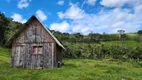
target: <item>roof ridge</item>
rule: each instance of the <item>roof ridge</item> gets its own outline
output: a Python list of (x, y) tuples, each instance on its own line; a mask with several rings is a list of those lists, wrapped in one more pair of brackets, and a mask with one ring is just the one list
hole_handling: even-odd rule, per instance
[(38, 19), (35, 15), (36, 18), (46, 30), (52, 37), (56, 42), (56, 43), (64, 49), (67, 50), (65, 48), (57, 38), (51, 33), (49, 29), (44, 26)]
[[(42, 26), (43, 28), (44, 26), (44, 28), (55, 41), (59, 46), (66, 50), (65, 48), (55, 36), (51, 33), (49, 29), (46, 28), (39, 20), (35, 15), (33, 15), (26, 21), (28, 22), (24, 23), (22, 27), (11, 37), (10, 42), (13, 38), (14, 37), (15, 37), (17, 33), (19, 33), (20, 30), (24, 28), (25, 25), (29, 23), (29, 20), (30, 22), (32, 18), (35, 18)], [(9, 41), (8, 40), (8, 42), (9, 42)]]
[(61, 43), (50, 31), (50, 30), (43, 25), (41, 21), (40, 23), (40, 20), (34, 15), (30, 18), (35, 17), (39, 22), (45, 29), (51, 36), (59, 46), (66, 50), (65, 48)]

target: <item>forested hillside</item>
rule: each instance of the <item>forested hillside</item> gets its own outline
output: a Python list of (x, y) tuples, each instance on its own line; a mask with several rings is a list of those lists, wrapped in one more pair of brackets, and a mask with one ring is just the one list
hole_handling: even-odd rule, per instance
[(4, 13), (0, 13), (0, 45), (3, 46), (7, 43), (7, 42), (12, 36), (22, 25), (21, 23), (12, 21), (12, 18), (9, 18), (4, 15)]

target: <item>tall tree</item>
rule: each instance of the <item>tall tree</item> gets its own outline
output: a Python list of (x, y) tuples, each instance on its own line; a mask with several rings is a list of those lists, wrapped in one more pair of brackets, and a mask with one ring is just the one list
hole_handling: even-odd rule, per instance
[(6, 35), (7, 30), (9, 30), (9, 25), (10, 21), (9, 18), (8, 18), (3, 14), (5, 13), (0, 13), (0, 45), (5, 44), (6, 39), (5, 41)]
[(120, 35), (120, 39), (122, 43), (123, 46), (124, 43), (125, 36), (124, 33), (126, 31), (123, 30), (118, 30), (118, 31)]

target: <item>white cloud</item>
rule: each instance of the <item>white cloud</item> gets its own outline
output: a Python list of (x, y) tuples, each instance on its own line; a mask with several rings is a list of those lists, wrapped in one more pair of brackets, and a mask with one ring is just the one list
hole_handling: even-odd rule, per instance
[(101, 33), (105, 32), (110, 33), (117, 33), (117, 30), (122, 29), (127, 31), (125, 32), (135, 32), (140, 29), (141, 25), (142, 18), (141, 11), (142, 13), (142, 9), (140, 5), (138, 6), (133, 6), (133, 8), (123, 8), (117, 7), (113, 9), (107, 10), (102, 9), (99, 13), (95, 14), (91, 13), (92, 14), (87, 13), (82, 9), (77, 6), (77, 4), (71, 4), (69, 9), (67, 9), (64, 13), (62, 12), (58, 12), (58, 15), (60, 19), (68, 19), (71, 21), (68, 23), (70, 27), (69, 30), (70, 31), (73, 33), (77, 32), (81, 32), (83, 34), (87, 34), (91, 32)]
[(22, 22), (20, 23), (24, 23), (28, 20), (24, 19), (23, 19), (22, 15), (18, 14), (19, 13), (15, 13), (10, 17), (13, 18), (13, 21)]
[(96, 2), (96, 0), (87, 0), (86, 4), (87, 3), (89, 5), (94, 6)]
[(102, 5), (106, 7), (120, 7), (124, 5), (128, 0), (103, 0), (99, 3)]
[(56, 3), (59, 5), (64, 5), (64, 1), (62, 0), (61, 0)]
[(69, 29), (69, 23), (68, 25), (67, 21), (63, 21), (62, 23), (54, 23), (50, 25), (50, 29), (53, 30), (63, 32), (67, 32)]
[(90, 32), (90, 31), (89, 27), (83, 25), (78, 23), (79, 24), (73, 25), (75, 24), (70, 24), (72, 28), (72, 33), (76, 33), (79, 32), (85, 34), (91, 33)]
[(138, 5), (137, 7), (136, 5), (134, 9), (136, 13), (141, 13), (142, 11), (142, 5)]
[(142, 4), (142, 0), (103, 0), (99, 3), (102, 5), (106, 7), (121, 7), (125, 5), (125, 4), (129, 4), (131, 6), (136, 6)]
[(39, 19), (40, 20), (42, 21), (47, 20), (47, 16), (45, 14), (42, 10), (37, 10), (36, 13), (36, 15)]
[(23, 9), (21, 8), (25, 8), (29, 6), (29, 2), (31, 2), (31, 0), (20, 0), (17, 5), (19, 7), (17, 8)]
[(113, 24), (112, 23), (112, 27), (117, 28), (118, 27), (120, 27), (126, 24), (122, 21), (119, 21), (117, 22)]
[(79, 19), (83, 18), (84, 14), (84, 10), (82, 10), (76, 5), (78, 4), (70, 4), (70, 8), (68, 9), (67, 10), (67, 11), (63, 13), (64, 12), (58, 12), (58, 15), (60, 19), (66, 18), (75, 19)]

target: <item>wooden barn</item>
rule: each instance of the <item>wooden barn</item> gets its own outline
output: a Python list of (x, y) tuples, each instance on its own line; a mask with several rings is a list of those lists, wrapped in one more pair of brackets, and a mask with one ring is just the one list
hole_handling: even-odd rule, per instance
[(51, 68), (60, 66), (62, 62), (62, 50), (66, 49), (63, 46), (51, 32), (43, 26), (43, 24), (33, 15), (19, 30), (10, 40), (12, 45), (11, 58), (11, 67), (15, 67), (30, 68)]

